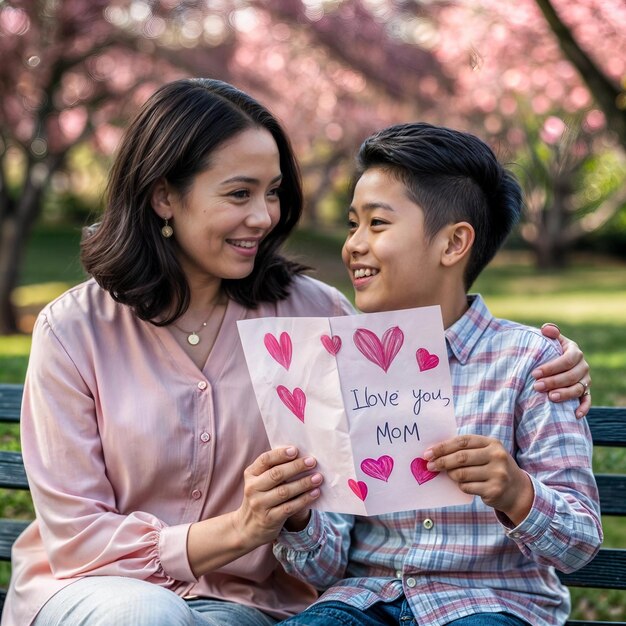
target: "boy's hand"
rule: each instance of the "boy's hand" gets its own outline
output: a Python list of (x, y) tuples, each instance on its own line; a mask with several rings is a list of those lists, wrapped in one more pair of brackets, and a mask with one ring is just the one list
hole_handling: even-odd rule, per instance
[(311, 515), (311, 509), (306, 509), (292, 516), (287, 519), (284, 525), (285, 529), (290, 532), (300, 532), (306, 528), (309, 522)]
[(563, 336), (556, 324), (548, 323), (542, 326), (541, 331), (545, 336), (559, 341), (563, 350), (563, 355), (543, 365), (532, 372), (532, 376), (537, 379), (533, 387), (538, 391), (549, 392), (550, 400), (557, 402), (577, 398), (581, 400), (576, 412), (576, 418), (582, 418), (586, 416), (591, 406), (591, 397), (589, 391), (591, 380), (589, 373), (589, 366), (584, 357), (583, 353), (575, 342)]
[(301, 518), (308, 513), (311, 502), (318, 498), (320, 494), (319, 486), (323, 479), (321, 474), (315, 473), (300, 476), (310, 471), (316, 466), (316, 460), (312, 457), (299, 458), (296, 447), (288, 447), (274, 449), (259, 456), (244, 472), (244, 495), (242, 503), (235, 515), (235, 523), (245, 545), (255, 547), (273, 541), (288, 518), (300, 514)]
[(428, 462), (427, 467), (430, 471), (447, 471), (449, 477), (457, 483), (463, 492), (481, 497), (484, 503), (503, 513), (516, 525), (524, 520), (531, 508), (534, 497), (534, 490), (529, 477), (519, 466), (498, 440), (480, 435), (462, 435), (433, 446), (424, 451), (423, 456)]

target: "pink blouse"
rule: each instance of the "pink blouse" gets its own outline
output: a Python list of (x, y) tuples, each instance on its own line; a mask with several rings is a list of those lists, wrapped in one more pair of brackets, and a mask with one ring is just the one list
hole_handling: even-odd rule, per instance
[(198, 369), (179, 346), (169, 330), (139, 320), (128, 307), (118, 304), (92, 280), (74, 287), (45, 308), (37, 319), (25, 386), (21, 426), (23, 456), (38, 517), (14, 543), (12, 579), (2, 617), (1, 626), (24, 626), (30, 624), (42, 606), (55, 592), (80, 577), (91, 575), (117, 575), (143, 579), (168, 588), (181, 596), (194, 595), (237, 601), (281, 618), (302, 610), (315, 598), (313, 588), (288, 576), (273, 558), (271, 545), (262, 546), (224, 567), (195, 579), (186, 556), (187, 533), (191, 523), (235, 510), (242, 503), (243, 471), (268, 445), (236, 328), (236, 320), (272, 316), (331, 316), (354, 313), (350, 304), (338, 291), (308, 277), (298, 277), (287, 300), (249, 310), (230, 300), (222, 327), (203, 370)]

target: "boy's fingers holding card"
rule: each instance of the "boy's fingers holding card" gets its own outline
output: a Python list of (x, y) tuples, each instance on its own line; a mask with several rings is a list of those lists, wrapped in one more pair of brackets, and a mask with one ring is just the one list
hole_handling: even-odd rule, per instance
[(476, 450), (486, 448), (489, 444), (489, 438), (476, 435), (461, 435), (454, 438), (433, 446), (425, 450), (423, 454), (423, 458), (428, 461), (427, 468), (431, 471), (442, 471), (465, 466), (481, 464), (486, 461), (481, 459), (480, 454), (476, 455)]

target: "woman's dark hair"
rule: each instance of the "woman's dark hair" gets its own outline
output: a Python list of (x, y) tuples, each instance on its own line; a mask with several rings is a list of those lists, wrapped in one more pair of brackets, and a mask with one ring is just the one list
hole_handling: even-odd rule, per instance
[(495, 154), (487, 144), (474, 135), (448, 128), (416, 122), (391, 126), (370, 136), (362, 143), (357, 158), (357, 178), (370, 168), (379, 167), (389, 172), (404, 184), (411, 200), (423, 209), (426, 236), (432, 237), (445, 225), (460, 221), (468, 221), (475, 229), (475, 239), (465, 272), (464, 280), (466, 291), (499, 249), (520, 217), (523, 205), (521, 188), (515, 177), (500, 164)]
[(252, 273), (243, 279), (223, 281), (223, 288), (227, 295), (246, 307), (255, 308), (261, 301), (272, 302), (284, 299), (295, 274), (305, 271), (305, 267), (282, 257), (277, 251), (300, 219), (303, 201), (300, 172), (288, 138), (276, 118), (256, 100), (226, 82), (209, 79), (181, 79), (163, 86), (150, 97), (126, 131), (108, 180), (106, 206), (101, 223), (97, 228), (86, 232), (81, 245), (81, 260), (87, 272), (117, 301), (132, 307), (139, 318), (160, 325), (171, 323), (186, 311), (190, 300), (190, 289), (175, 252), (175, 238), (165, 239), (161, 234), (162, 221), (152, 208), (151, 195), (155, 184), (162, 178), (182, 196), (189, 191), (195, 177), (209, 166), (212, 153), (229, 139), (250, 128), (263, 128), (272, 135), (278, 147), (283, 178), (280, 188), (280, 217), (277, 224), (261, 243)]

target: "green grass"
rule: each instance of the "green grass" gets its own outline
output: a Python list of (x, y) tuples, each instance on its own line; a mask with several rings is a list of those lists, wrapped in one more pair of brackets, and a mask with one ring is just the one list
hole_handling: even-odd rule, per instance
[[(480, 278), (472, 291), (481, 291), (494, 314), (536, 326), (548, 321), (556, 322), (565, 334), (581, 346), (591, 367), (593, 382), (593, 400), (595, 405), (626, 405), (626, 264), (593, 257), (579, 257), (567, 270), (538, 272), (526, 254), (502, 252)], [(15, 302), (20, 306), (28, 326), (41, 306), (83, 277), (78, 261), (79, 230), (37, 231), (28, 252), (21, 286), (14, 294)], [(322, 235), (303, 231), (293, 235), (288, 247), (290, 255), (316, 268), (315, 276), (336, 286), (351, 298), (351, 286), (340, 259), (343, 232)], [(626, 593), (594, 590), (573, 590), (574, 618), (626, 620)], [(0, 380), (4, 382), (23, 382), (30, 346), (28, 334), (10, 337), (0, 337)], [(0, 491), (0, 516), (28, 518), (33, 514), (28, 494)], [(626, 450), (608, 450), (596, 455), (593, 466), (604, 471), (626, 472)], [(621, 518), (604, 518), (605, 546), (626, 547), (626, 525)], [(0, 432), (3, 447), (17, 449), (18, 443), (15, 429), (8, 427)], [(0, 566), (0, 581), (6, 581), (9, 570)]]

